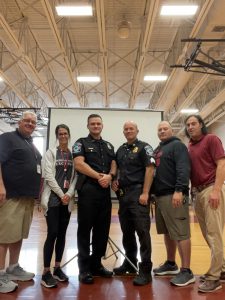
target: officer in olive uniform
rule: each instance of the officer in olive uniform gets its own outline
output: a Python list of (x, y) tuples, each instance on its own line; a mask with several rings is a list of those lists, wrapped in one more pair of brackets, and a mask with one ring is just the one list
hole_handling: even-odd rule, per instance
[[(113, 273), (102, 266), (101, 259), (105, 254), (108, 239), (111, 217), (111, 206), (110, 187), (111, 181), (116, 173), (115, 155), (113, 146), (108, 142), (101, 138), (101, 134), (103, 126), (101, 116), (93, 114), (88, 117), (88, 125), (89, 133), (88, 137), (78, 139), (73, 146), (73, 153), (75, 168), (78, 172), (77, 188), (78, 192), (78, 229), (77, 234), (78, 254), (79, 278), (80, 282), (88, 284), (93, 283), (93, 276), (111, 277)], [(90, 255), (90, 242), (92, 245), (92, 255)], [(90, 237), (92, 231), (92, 241)]]
[[(137, 126), (134, 122), (130, 121), (124, 124), (123, 132), (128, 142), (124, 144), (117, 150), (116, 159), (118, 170), (118, 180), (114, 180), (112, 186), (113, 190), (117, 193), (119, 200), (119, 217), (121, 228), (123, 235), (123, 246), (125, 250), (125, 254), (132, 263), (137, 266), (137, 244), (135, 236), (135, 232), (137, 233), (140, 244), (140, 249), (141, 263), (139, 263), (139, 272), (134, 279), (133, 284), (136, 285), (145, 285), (152, 281), (151, 274), (152, 265), (151, 258), (151, 242), (149, 230), (150, 230), (149, 201), (149, 191), (152, 183), (154, 171), (154, 158), (152, 157), (153, 151), (152, 147), (146, 143), (137, 139), (138, 130)], [(125, 259), (121, 266), (113, 270), (116, 275), (124, 275), (128, 273), (135, 273), (135, 271), (131, 264)]]

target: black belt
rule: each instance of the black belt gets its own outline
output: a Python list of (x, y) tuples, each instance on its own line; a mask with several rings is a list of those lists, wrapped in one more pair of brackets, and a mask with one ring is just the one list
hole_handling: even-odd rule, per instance
[(214, 185), (214, 181), (213, 183), (206, 184), (197, 186), (198, 187), (193, 187), (192, 189), (192, 193), (200, 192), (207, 188), (208, 187)]
[(132, 190), (138, 188), (142, 188), (143, 186), (143, 184), (134, 184), (132, 185), (120, 187), (124, 192)]

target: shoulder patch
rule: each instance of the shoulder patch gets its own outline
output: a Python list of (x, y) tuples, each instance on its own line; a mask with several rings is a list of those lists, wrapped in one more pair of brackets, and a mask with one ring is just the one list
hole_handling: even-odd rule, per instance
[(144, 148), (146, 153), (148, 156), (152, 156), (153, 154), (153, 150), (151, 146), (150, 145), (146, 145)]
[(72, 149), (72, 153), (76, 154), (81, 152), (82, 144), (80, 142), (76, 142), (73, 146)]

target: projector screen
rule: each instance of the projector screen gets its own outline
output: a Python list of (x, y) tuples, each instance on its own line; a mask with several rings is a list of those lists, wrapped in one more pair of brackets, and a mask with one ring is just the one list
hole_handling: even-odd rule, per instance
[(162, 111), (140, 110), (107, 109), (101, 109), (59, 108), (50, 108), (49, 115), (48, 137), (47, 144), (47, 148), (56, 146), (55, 127), (61, 123), (66, 124), (70, 128), (71, 136), (71, 141), (70, 145), (71, 147), (78, 138), (87, 136), (89, 132), (87, 128), (87, 117), (91, 114), (98, 114), (102, 117), (103, 125), (102, 138), (112, 143), (116, 151), (120, 145), (126, 141), (123, 132), (123, 126), (126, 121), (134, 121), (138, 126), (139, 131), (138, 138), (139, 139), (148, 143), (154, 148), (158, 145), (159, 141), (157, 135), (157, 127), (163, 116)]

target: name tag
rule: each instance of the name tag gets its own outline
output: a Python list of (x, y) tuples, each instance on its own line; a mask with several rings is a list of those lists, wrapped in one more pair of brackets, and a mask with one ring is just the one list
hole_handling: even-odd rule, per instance
[(37, 165), (37, 173), (40, 174), (41, 174), (41, 167), (38, 163)]

